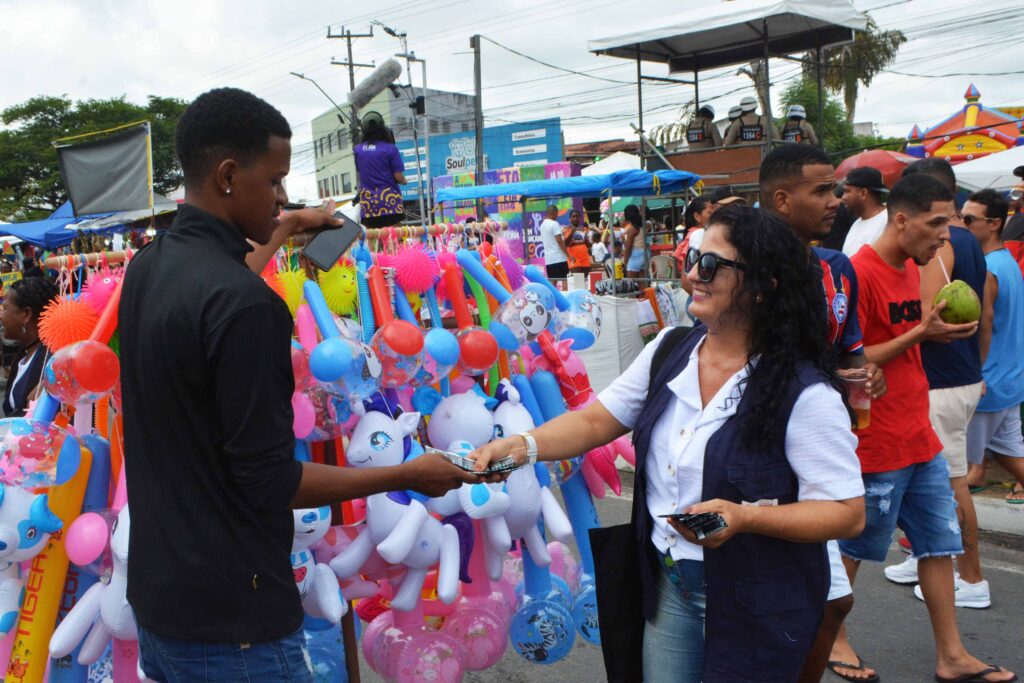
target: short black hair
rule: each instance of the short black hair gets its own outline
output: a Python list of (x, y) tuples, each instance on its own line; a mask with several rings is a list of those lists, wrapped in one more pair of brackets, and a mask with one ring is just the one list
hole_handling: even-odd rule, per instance
[(696, 225), (696, 215), (704, 211), (710, 203), (709, 197), (701, 195), (690, 201), (686, 208), (684, 219), (684, 227), (691, 228)]
[(634, 204), (630, 204), (625, 207), (623, 212), (625, 220), (629, 221), (632, 226), (638, 230), (643, 229), (643, 220), (639, 208)]
[(361, 142), (368, 143), (378, 142), (395, 144), (395, 138), (393, 132), (379, 118), (374, 117), (366, 119), (363, 123), (361, 133)]
[(13, 283), (8, 287), (15, 295), (16, 304), (21, 308), (32, 309), (34, 319), (38, 321), (41, 312), (50, 302), (58, 298), (59, 290), (53, 282), (44, 277), (26, 277)]
[(940, 202), (953, 201), (953, 193), (942, 181), (927, 173), (914, 173), (900, 179), (893, 187), (889, 194), (888, 201), (888, 214), (890, 218), (899, 211), (916, 215), (930, 210), (934, 202)]
[(725, 185), (715, 188), (708, 196), (708, 198), (711, 203), (716, 203), (728, 197), (737, 195), (732, 185)]
[(270, 137), (275, 136), (287, 139), (292, 137), (290, 126), (280, 112), (270, 104), (249, 92), (235, 88), (218, 88), (199, 95), (185, 110), (177, 123), (175, 133), (175, 150), (182, 167), (186, 187), (194, 186), (202, 181), (216, 163), (230, 156), (245, 164), (268, 150)]
[(1000, 228), (1000, 233), (1006, 223), (1009, 207), (1009, 203), (1005, 195), (993, 189), (986, 189), (973, 193), (968, 197), (968, 201), (974, 202), (985, 206), (985, 214), (987, 218), (998, 219), (1001, 221)]
[(951, 164), (944, 159), (932, 157), (913, 162), (903, 169), (901, 177), (905, 178), (915, 174), (926, 174), (938, 180), (944, 184), (950, 192), (955, 194), (956, 190), (956, 176)]
[(762, 206), (770, 210), (770, 195), (781, 183), (797, 179), (802, 179), (804, 167), (810, 165), (825, 165), (832, 166), (832, 160), (821, 148), (811, 145), (794, 145), (790, 144), (778, 147), (769, 152), (762, 161), (759, 171), (759, 188)]

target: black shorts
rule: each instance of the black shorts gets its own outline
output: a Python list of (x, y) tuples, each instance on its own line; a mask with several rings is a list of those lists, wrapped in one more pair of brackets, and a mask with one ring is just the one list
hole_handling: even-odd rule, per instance
[(569, 272), (567, 260), (559, 263), (546, 265), (546, 272), (548, 279), (566, 279)]

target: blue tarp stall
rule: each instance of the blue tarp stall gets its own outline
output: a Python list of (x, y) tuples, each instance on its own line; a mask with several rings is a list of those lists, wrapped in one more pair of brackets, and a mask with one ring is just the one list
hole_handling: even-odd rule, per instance
[(651, 172), (638, 169), (625, 169), (605, 175), (582, 176), (512, 183), (441, 189), (436, 192), (436, 203), (515, 196), (525, 199), (536, 199), (554, 197), (599, 197), (607, 195), (622, 196), (653, 196), (670, 194), (682, 191), (697, 183), (701, 179), (698, 175), (684, 171), (668, 170)]
[(108, 217), (111, 213), (98, 214), (75, 217), (70, 202), (65, 202), (47, 218), (41, 220), (0, 225), (0, 235), (11, 235), (36, 246), (51, 249), (70, 244), (76, 236), (75, 230), (65, 228), (70, 224)]

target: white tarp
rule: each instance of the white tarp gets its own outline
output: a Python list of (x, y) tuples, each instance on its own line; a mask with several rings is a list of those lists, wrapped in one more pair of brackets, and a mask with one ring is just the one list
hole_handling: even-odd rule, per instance
[(589, 41), (588, 48), (592, 52), (630, 59), (637, 59), (637, 47), (642, 61), (669, 62), (671, 72), (704, 70), (762, 58), (764, 47), (764, 22), (767, 18), (769, 49), (772, 54), (791, 54), (852, 40), (852, 30), (865, 30), (867, 19), (849, 0), (742, 0), (714, 3), (709, 0), (687, 0), (684, 11), (677, 15), (652, 21), (627, 33)]
[(629, 169), (640, 169), (641, 165), (639, 156), (630, 154), (625, 152), (615, 152), (615, 153), (596, 162), (582, 169), (581, 174), (586, 176), (593, 175), (604, 175), (609, 174), (615, 171)]
[(1024, 147), (1015, 147), (1010, 149), (956, 165), (954, 169), (958, 185), (974, 191), (990, 188), (998, 190), (1006, 190), (1023, 181), (1013, 175), (1014, 169), (1024, 165)]

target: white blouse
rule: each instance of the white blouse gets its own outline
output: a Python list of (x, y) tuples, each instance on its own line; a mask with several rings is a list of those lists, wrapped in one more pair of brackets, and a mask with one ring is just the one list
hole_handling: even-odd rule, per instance
[[(647, 507), (654, 521), (650, 539), (661, 553), (670, 553), (673, 559), (703, 560), (703, 548), (684, 539), (659, 515), (677, 512), (701, 501), (705, 447), (711, 437), (737, 409), (742, 389), (736, 389), (748, 373), (746, 366), (730, 378), (703, 409), (700, 395), (698, 353), (704, 339), (694, 347), (687, 367), (667, 384), (676, 398), (654, 423), (646, 465)], [(816, 383), (803, 390), (795, 404), (786, 430), (785, 445), (787, 459), (799, 482), (798, 500), (843, 500), (863, 496), (864, 490), (859, 460), (856, 455), (857, 438), (850, 429), (850, 420), (840, 394), (828, 384)], [(598, 396), (598, 400), (622, 424), (632, 430), (644, 406), (653, 356), (669, 328), (665, 328), (641, 353), (625, 372)]]

